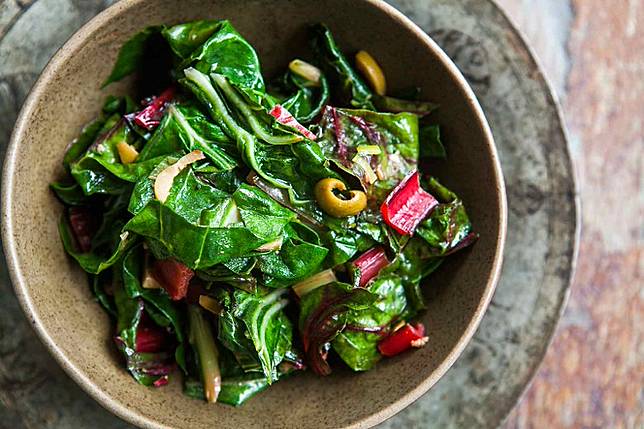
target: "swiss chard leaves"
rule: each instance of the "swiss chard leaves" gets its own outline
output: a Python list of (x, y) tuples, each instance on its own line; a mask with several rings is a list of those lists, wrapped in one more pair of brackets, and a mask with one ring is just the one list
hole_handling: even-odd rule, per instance
[[(333, 161), (338, 167), (359, 179), (370, 197), (379, 202), (410, 172), (416, 168), (419, 152), (418, 119), (416, 115), (408, 113), (391, 114), (360, 110), (337, 109), (329, 107), (325, 111), (321, 122), (322, 138), (317, 141), (325, 157)], [(378, 178), (375, 183), (363, 166), (355, 160), (361, 156)], [(380, 148), (378, 154), (361, 155), (358, 151), (359, 146)]]
[(420, 158), (435, 158), (446, 159), (447, 155), (445, 148), (441, 140), (440, 133), (440, 127), (437, 125), (428, 125), (420, 128)]
[(139, 160), (143, 161), (164, 155), (168, 155), (180, 151), (189, 152), (195, 150), (201, 150), (218, 170), (229, 170), (235, 167), (236, 163), (229, 153), (234, 153), (234, 145), (218, 126), (210, 122), (206, 118), (196, 107), (188, 105), (170, 105), (161, 123), (140, 154)]
[[(238, 407), (270, 386), (265, 376), (261, 373), (256, 372), (246, 373), (239, 367), (235, 359), (227, 349), (220, 349), (220, 364), (222, 376), (221, 386), (221, 390), (217, 399), (218, 402)], [(194, 378), (188, 378), (184, 383), (184, 393), (189, 396), (196, 399), (205, 399), (202, 383)], [(297, 369), (291, 362), (283, 361), (278, 367), (278, 373), (279, 379), (285, 378)]]
[(140, 178), (148, 174), (160, 160), (155, 158), (129, 164), (121, 164), (117, 146), (121, 141), (134, 146), (137, 135), (122, 118), (107, 132), (93, 143), (82, 157), (71, 164), (71, 173), (86, 195), (91, 195), (96, 193), (117, 194), (127, 189), (127, 182), (135, 182)]
[(472, 230), (472, 226), (462, 201), (451, 191), (441, 184), (434, 178), (429, 178), (427, 186), (431, 193), (439, 199), (442, 203), (435, 207), (416, 230), (416, 234), (424, 239), (429, 245), (436, 256), (446, 256), (472, 244), (479, 237)]
[(316, 237), (311, 242), (301, 233), (297, 232), (296, 228), (305, 228), (301, 225), (291, 224), (286, 227), (284, 241), (279, 251), (258, 256), (258, 265), (264, 276), (264, 284), (269, 287), (286, 287), (319, 272), (328, 252), (327, 248), (320, 245), (319, 238), (314, 231), (308, 232)]
[(278, 238), (287, 224), (295, 219), (295, 214), (279, 204), (258, 188), (243, 184), (234, 192), (233, 197), (245, 226), (254, 234), (258, 237), (269, 240)]
[(432, 248), (437, 255), (445, 255), (455, 249), (468, 237), (471, 232), (471, 224), (461, 200), (455, 200), (453, 202), (436, 206), (427, 218), (417, 228), (416, 233), (426, 241)]
[(217, 28), (211, 36), (197, 49), (191, 55), (182, 65), (182, 69), (192, 64), (198, 70), (205, 74), (216, 73), (227, 77), (231, 84), (243, 92), (248, 99), (260, 106), (265, 92), (265, 87), (258, 56), (254, 49), (235, 29), (229, 21), (219, 21)]
[(161, 351), (153, 353), (136, 351), (137, 336), (139, 325), (144, 317), (145, 305), (141, 299), (132, 299), (125, 291), (118, 277), (119, 272), (115, 270), (114, 288), (114, 296), (117, 313), (117, 323), (115, 341), (125, 359), (127, 369), (139, 383), (148, 386), (166, 384), (168, 375), (174, 369), (174, 354), (167, 351)]
[[(70, 164), (78, 159), (90, 146), (94, 142), (105, 125), (107, 119), (103, 117), (98, 117), (83, 128), (80, 134), (71, 144), (67, 150), (63, 159), (63, 163), (66, 168), (69, 169)], [(113, 121), (118, 120), (116, 116), (111, 120)]]
[(333, 340), (344, 330), (353, 311), (367, 309), (379, 297), (362, 288), (353, 289), (349, 284), (332, 283), (311, 291), (302, 298), (300, 304), (299, 329), (308, 363), (315, 372), (320, 375), (327, 375), (331, 373), (331, 369), (326, 359)]
[(282, 95), (279, 98), (280, 104), (286, 109), (302, 124), (307, 124), (313, 121), (322, 111), (325, 105), (329, 102), (330, 92), (328, 82), (325, 76), (321, 75), (319, 86), (311, 86), (309, 82), (289, 70), (279, 79), (273, 83), (273, 89)]
[(162, 34), (168, 43), (175, 55), (182, 59), (187, 58), (209, 38), (216, 31), (221, 27), (220, 21), (208, 20), (200, 20), (180, 24), (167, 28), (163, 29)]
[(219, 333), (219, 339), (228, 349), (232, 351), (245, 372), (259, 370), (263, 372), (269, 384), (279, 379), (277, 368), (291, 348), (292, 336), (292, 325), (282, 310), (289, 304), (285, 296), (286, 290), (277, 290), (265, 295), (247, 293), (239, 290), (235, 290), (224, 313), (220, 318)]
[(365, 371), (370, 369), (380, 360), (380, 355), (377, 350), (377, 344), (390, 324), (398, 318), (404, 311), (407, 305), (405, 290), (401, 280), (397, 274), (380, 276), (368, 287), (369, 291), (379, 298), (368, 308), (351, 311), (346, 318), (346, 327), (334, 340), (332, 344), (334, 349), (347, 365), (356, 371)]
[(127, 295), (132, 299), (141, 298), (150, 306), (152, 306), (168, 321), (161, 323), (157, 320), (157, 324), (164, 325), (172, 324), (171, 325), (179, 343), (183, 342), (183, 317), (179, 310), (166, 293), (159, 289), (144, 289), (140, 281), (143, 277), (144, 265), (144, 253), (142, 245), (138, 245), (128, 251), (123, 260), (122, 267), (122, 272), (124, 289)]
[(50, 188), (56, 195), (59, 200), (64, 204), (70, 206), (79, 206), (88, 205), (90, 199), (86, 196), (77, 182), (68, 183), (60, 182), (54, 182), (50, 184)]
[(159, 33), (161, 27), (153, 26), (145, 29), (136, 34), (123, 44), (120, 50), (115, 64), (109, 76), (103, 84), (103, 87), (120, 80), (127, 76), (136, 72), (143, 67), (146, 56), (146, 52), (149, 48), (149, 44), (153, 37)]
[[(117, 319), (116, 342), (132, 375), (143, 385), (164, 385), (176, 362), (186, 372), (185, 393), (203, 399), (204, 389), (196, 374), (205, 355), (189, 326), (196, 326), (193, 309), (199, 313), (201, 326), (212, 317), (189, 296), (189, 305), (172, 301), (164, 290), (143, 288), (143, 280), (149, 273), (151, 255), (158, 259), (174, 258), (197, 272), (192, 292), (215, 297), (223, 309), (217, 320), (217, 339), (209, 332), (209, 368), (223, 377), (218, 401), (238, 406), (302, 364), (293, 345), (293, 327), (287, 315), (289, 287), (328, 268), (343, 264), (376, 245), (383, 245), (393, 261), (364, 289), (337, 282), (321, 286), (301, 297), (298, 326), (308, 363), (318, 375), (332, 372), (326, 358), (331, 349), (355, 371), (369, 370), (380, 358), (376, 345), (393, 323), (413, 317), (424, 305), (420, 282), (450, 254), (472, 243), (477, 238), (460, 199), (431, 177), (423, 185), (441, 202), (420, 224), (414, 237), (402, 237), (384, 224), (378, 208), (388, 193), (425, 157), (445, 157), (438, 126), (419, 127), (419, 118), (435, 108), (433, 104), (374, 95), (340, 50), (327, 27), (313, 26), (313, 50), (324, 73), (317, 83), (289, 70), (266, 92), (257, 53), (228, 21), (203, 20), (171, 26), (150, 27), (132, 37), (122, 48), (106, 85), (136, 72), (143, 80), (134, 86), (146, 97), (180, 81), (174, 99), (160, 110), (156, 129), (140, 128), (130, 113), (141, 108), (128, 98), (108, 98), (97, 120), (87, 125), (65, 154), (64, 165), (70, 176), (50, 187), (75, 216), (62, 218), (59, 231), (66, 251), (90, 274), (96, 299)], [(330, 218), (315, 204), (314, 185), (323, 178), (338, 178), (351, 189), (363, 187), (369, 197), (366, 211), (345, 219)], [(159, 174), (187, 153), (200, 150), (205, 158), (182, 169), (172, 180), (170, 191), (162, 203), (155, 196), (154, 185)], [(279, 103), (301, 123), (310, 124), (318, 139), (314, 142), (274, 119), (267, 111)], [(125, 142), (139, 153), (134, 162), (120, 162)], [(144, 353), (156, 339), (162, 351)], [(98, 213), (99, 225), (80, 215)], [(351, 109), (329, 107), (332, 94), (340, 105)], [(374, 106), (395, 113), (375, 113)], [(344, 279), (341, 268), (334, 274)]]
[(97, 274), (114, 265), (135, 242), (137, 240), (130, 234), (124, 234), (119, 237), (117, 244), (113, 247), (108, 245), (100, 247), (89, 252), (84, 253), (78, 250), (75, 241), (74, 236), (66, 216), (62, 216), (59, 225), (59, 231), (63, 245), (67, 253), (74, 258), (85, 271), (92, 274)]
[(347, 59), (337, 45), (329, 29), (321, 23), (312, 27), (312, 44), (313, 52), (321, 63), (323, 69), (329, 77), (334, 88), (338, 88), (338, 94), (339, 98), (344, 104), (355, 108), (374, 109), (373, 105), (371, 101), (372, 96), (372, 92), (362, 79), (352, 67)]
[(165, 251), (193, 269), (205, 269), (227, 260), (251, 255), (256, 248), (280, 237), (285, 226), (294, 219), (295, 214), (284, 208), (257, 188), (243, 184), (231, 195), (217, 189), (197, 178), (189, 167), (176, 177), (165, 205), (153, 199), (151, 179), (146, 179), (136, 186), (129, 208), (136, 215), (124, 228), (156, 241), (165, 247)]
[(198, 226), (191, 223), (165, 206), (154, 200), (129, 221), (125, 229), (136, 233), (154, 241), (159, 245), (163, 246), (165, 253), (171, 255), (192, 269), (204, 269), (230, 259), (249, 255), (258, 247), (270, 240), (258, 238), (247, 228), (240, 226), (220, 227)]
[(421, 289), (421, 281), (442, 264), (443, 258), (437, 257), (432, 253), (428, 244), (421, 237), (414, 237), (408, 243), (403, 250), (397, 257), (392, 265), (384, 270), (386, 273), (395, 273), (399, 275), (406, 292), (408, 307), (405, 313), (405, 317), (412, 317), (419, 311), (425, 308), (424, 298)]

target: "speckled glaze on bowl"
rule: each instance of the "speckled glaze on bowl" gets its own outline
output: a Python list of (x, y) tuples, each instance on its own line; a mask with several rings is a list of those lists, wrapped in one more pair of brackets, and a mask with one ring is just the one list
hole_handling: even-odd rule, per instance
[[(477, 100), (456, 67), (430, 38), (399, 12), (382, 2), (371, 0), (293, 0), (289, 1), (255, 0), (178, 1), (170, 0), (123, 0), (94, 18), (75, 34), (51, 60), (32, 90), (17, 121), (4, 164), (2, 195), (2, 234), (9, 269), (18, 298), (40, 338), (69, 375), (102, 405), (125, 420), (142, 427), (204, 428), (209, 427), (367, 427), (379, 423), (411, 403), (434, 384), (456, 360), (477, 327), (490, 300), (500, 272), (506, 228), (506, 203), (503, 179), (490, 130)], [(420, 85), (425, 96), (442, 104), (434, 119), (442, 125), (450, 159), (435, 166), (434, 173), (464, 198), (481, 240), (472, 248), (452, 258), (433, 275), (425, 289), (430, 298), (423, 320), (429, 328), (429, 344), (423, 349), (381, 362), (374, 371), (358, 375), (337, 368), (332, 376), (322, 379), (306, 373), (279, 383), (240, 408), (207, 404), (182, 396), (178, 376), (167, 388), (155, 389), (138, 386), (125, 371), (111, 343), (112, 324), (91, 296), (84, 273), (64, 254), (56, 224), (62, 208), (46, 186), (62, 174), (61, 160), (66, 145), (99, 109), (106, 93), (127, 91), (127, 82), (100, 91), (99, 84), (108, 74), (120, 44), (144, 26), (207, 18), (228, 18), (258, 50), (266, 74), (270, 76), (295, 56), (307, 56), (306, 23), (325, 22), (331, 27), (344, 50), (366, 49), (380, 60), (392, 88)]]

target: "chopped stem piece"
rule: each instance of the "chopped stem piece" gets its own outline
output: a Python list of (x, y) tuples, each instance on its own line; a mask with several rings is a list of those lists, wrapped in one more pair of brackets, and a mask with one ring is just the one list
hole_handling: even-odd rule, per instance
[(208, 323), (199, 307), (190, 305), (188, 309), (189, 317), (190, 339), (191, 344), (195, 347), (197, 353), (204, 391), (207, 402), (215, 403), (221, 390), (221, 374), (218, 359), (218, 351), (210, 324)]
[(352, 263), (354, 267), (359, 270), (359, 276), (358, 287), (365, 287), (369, 282), (377, 276), (381, 270), (390, 264), (390, 263), (383, 248), (379, 246), (371, 249), (365, 252)]
[(207, 295), (200, 295), (198, 301), (200, 306), (217, 316), (222, 313), (223, 309), (219, 302), (215, 299)]
[(365, 175), (365, 178), (368, 183), (371, 184), (375, 183), (378, 179), (378, 177), (371, 166), (370, 166), (368, 161), (364, 157), (357, 155), (351, 160), (362, 169)]
[(407, 324), (403, 327), (395, 331), (378, 343), (378, 349), (383, 356), (390, 357), (395, 356), (413, 347), (418, 348), (423, 347), (428, 341), (428, 337), (425, 336), (425, 326), (421, 323), (416, 323), (415, 325)]
[(414, 171), (407, 176), (389, 195), (381, 207), (381, 212), (386, 223), (399, 233), (403, 235), (412, 235), (418, 225), (438, 203), (435, 198), (420, 187), (420, 183), (418, 171)]
[(376, 145), (361, 145), (357, 147), (357, 153), (360, 155), (380, 155), (382, 152), (380, 146)]
[(308, 278), (304, 280), (293, 286), (293, 290), (299, 297), (303, 297), (303, 296), (317, 288), (333, 282), (337, 281), (334, 271), (331, 269), (327, 269)]

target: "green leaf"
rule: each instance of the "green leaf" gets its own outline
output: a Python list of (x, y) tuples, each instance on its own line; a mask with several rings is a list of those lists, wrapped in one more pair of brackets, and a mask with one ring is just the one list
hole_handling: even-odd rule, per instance
[(127, 182), (135, 182), (140, 178), (148, 174), (160, 162), (160, 158), (155, 158), (129, 164), (121, 164), (117, 147), (118, 143), (123, 142), (134, 145), (137, 134), (129, 126), (124, 119), (121, 119), (106, 133), (94, 142), (80, 159), (71, 164), (71, 174), (81, 187), (86, 195), (90, 195), (98, 193), (111, 194), (117, 194), (125, 191), (129, 186)]
[[(82, 129), (80, 134), (72, 143), (67, 150), (63, 159), (63, 164), (67, 170), (70, 166), (70, 165), (86, 152), (99, 135), (108, 120), (100, 115), (99, 117), (88, 124)], [(111, 117), (109, 122), (114, 121), (115, 117)]]
[(127, 215), (127, 195), (119, 194), (120, 195), (111, 196), (104, 201), (103, 205), (101, 222), (91, 241), (91, 248), (93, 252), (106, 246), (110, 250), (116, 247), (117, 243), (121, 241), (122, 228), (126, 222), (125, 218)]
[(371, 224), (363, 220), (357, 220), (356, 218), (340, 219), (326, 217), (324, 222), (327, 229), (322, 235), (325, 246), (329, 247), (328, 266), (334, 266), (343, 264), (351, 259), (359, 253), (368, 250), (377, 242), (385, 242), (381, 234), (376, 234), (374, 230), (380, 228), (375, 224)]
[(244, 372), (258, 372), (262, 374), (262, 379), (266, 381), (266, 377), (263, 372), (254, 344), (247, 334), (247, 330), (245, 325), (242, 320), (235, 315), (234, 306), (234, 296), (230, 293), (226, 292), (219, 301), (226, 310), (218, 317), (218, 339), (233, 355), (237, 362)]
[(424, 239), (429, 245), (434, 255), (439, 256), (447, 255), (460, 248), (470, 244), (477, 238), (472, 232), (472, 226), (462, 201), (451, 191), (442, 185), (434, 178), (428, 179), (428, 188), (433, 195), (443, 202), (434, 208), (430, 213), (423, 221), (416, 230), (416, 234)]
[(196, 107), (188, 105), (171, 105), (167, 110), (159, 126), (141, 152), (139, 162), (165, 155), (173, 154), (179, 151), (189, 152), (195, 150), (201, 150), (219, 171), (231, 170), (236, 166), (236, 162), (227, 152), (235, 153), (234, 145), (219, 126), (209, 122), (206, 118)]
[(295, 214), (278, 203), (258, 188), (243, 183), (234, 193), (233, 197), (245, 226), (257, 237), (272, 240), (279, 238), (286, 225), (295, 219)]
[(158, 289), (144, 289), (141, 283), (144, 273), (144, 253), (142, 245), (137, 245), (129, 250), (124, 256), (122, 266), (122, 273), (124, 288), (127, 295), (131, 298), (142, 298), (147, 305), (148, 311), (150, 313), (150, 306), (154, 307), (172, 325), (174, 333), (179, 343), (183, 342), (183, 324), (185, 323), (183, 315), (165, 292)]
[(166, 158), (160, 157), (154, 159), (159, 159), (158, 163), (149, 175), (141, 177), (136, 183), (131, 194), (128, 209), (131, 214), (135, 215), (145, 208), (146, 205), (155, 198), (154, 191), (154, 182), (159, 173), (175, 162), (177, 162), (182, 155), (182, 151), (169, 155)]
[(259, 367), (266, 377), (266, 381), (270, 384), (278, 379), (277, 367), (291, 349), (292, 335), (292, 327), (290, 322), (283, 311), (289, 301), (285, 298), (286, 290), (277, 290), (265, 295), (250, 294), (236, 289), (232, 294), (233, 300), (229, 301), (224, 313), (220, 318), (219, 338), (226, 347), (234, 353), (240, 364), (245, 371), (254, 371), (258, 366), (254, 362), (259, 362)]
[(373, 95), (371, 91), (354, 69), (337, 45), (329, 29), (322, 24), (318, 24), (312, 27), (312, 49), (323, 69), (329, 77), (332, 89), (337, 87), (339, 99), (348, 106), (372, 110), (375, 110), (371, 100)]
[(437, 254), (442, 255), (446, 254), (451, 250), (455, 248), (470, 234), (472, 227), (465, 209), (460, 199), (453, 202), (445, 204), (439, 204), (419, 226), (416, 231), (416, 234), (421, 237), (434, 249)]
[(457, 195), (446, 187), (441, 184), (435, 177), (430, 176), (422, 184), (428, 191), (442, 203), (450, 203), (458, 199), (459, 199)]
[(199, 226), (194, 225), (184, 218), (155, 200), (150, 203), (126, 224), (125, 229), (153, 240), (164, 247), (166, 253), (173, 256), (186, 265), (193, 269), (204, 269), (233, 258), (247, 256), (260, 246), (270, 241), (256, 237), (250, 230), (241, 226), (221, 227)]
[(274, 288), (279, 287), (287, 287), (322, 270), (322, 265), (329, 250), (319, 244), (320, 239), (314, 231), (308, 230), (315, 237), (302, 237), (305, 235), (295, 229), (304, 227), (297, 224), (289, 224), (285, 230), (285, 240), (279, 251), (258, 256), (258, 266), (264, 275), (264, 284), (268, 287)]
[[(164, 204), (166, 207), (192, 224), (198, 226), (225, 226), (226, 215), (227, 211), (234, 210), (235, 207), (230, 195), (198, 179), (191, 168), (186, 168), (175, 178), (169, 194)], [(217, 214), (216, 218), (209, 214)]]
[[(231, 195), (212, 186), (197, 178), (191, 166), (183, 170), (174, 180), (168, 198), (163, 205), (154, 199), (152, 175), (136, 184), (128, 209), (135, 215), (125, 228), (155, 241), (162, 245), (164, 252), (175, 257), (193, 269), (204, 269), (228, 260), (252, 255), (257, 248), (280, 237), (285, 226), (295, 218), (295, 214), (277, 203), (258, 188), (243, 184)], [(171, 164), (169, 156), (163, 163)]]
[(265, 92), (265, 87), (258, 56), (254, 49), (235, 29), (230, 22), (225, 20), (219, 22), (216, 31), (196, 50), (190, 56), (182, 65), (182, 69), (191, 65), (204, 74), (216, 73), (222, 75), (229, 79), (230, 83), (245, 94), (247, 98), (259, 106)]
[(359, 288), (353, 289), (349, 284), (332, 283), (313, 290), (301, 298), (300, 306), (299, 329), (307, 356), (307, 363), (319, 375), (329, 375), (331, 370), (326, 360), (326, 355), (330, 347), (330, 343), (344, 330), (353, 312), (369, 308), (378, 297), (365, 289)]
[(332, 343), (334, 349), (347, 365), (356, 371), (365, 371), (370, 369), (380, 360), (380, 355), (377, 350), (377, 344), (382, 337), (378, 334), (385, 329), (403, 313), (407, 306), (406, 293), (400, 277), (396, 274), (380, 275), (367, 289), (379, 297), (369, 308), (353, 311), (347, 317), (346, 322), (352, 329), (346, 329), (339, 334)]
[(254, 135), (244, 129), (231, 114), (222, 98), (212, 84), (208, 76), (195, 69), (191, 68), (184, 70), (186, 78), (181, 81), (197, 98), (207, 109), (211, 117), (224, 132), (236, 141), (238, 151), (245, 163), (265, 180), (272, 185), (284, 189), (290, 189), (290, 185), (271, 176), (264, 172), (259, 164), (255, 153), (259, 144)]
[(179, 24), (162, 30), (162, 34), (167, 41), (171, 49), (179, 58), (183, 59), (187, 58), (209, 38), (216, 31), (221, 27), (220, 21), (210, 20), (200, 20)]
[(99, 275), (89, 275), (91, 289), (96, 299), (101, 305), (111, 316), (116, 317), (117, 315), (113, 296), (107, 294), (105, 288), (109, 280), (109, 276), (106, 276), (104, 272)]
[[(284, 127), (278, 123), (260, 106), (256, 109), (244, 100), (241, 94), (231, 85), (226, 77), (220, 74), (212, 73), (211, 77), (228, 102), (228, 105), (236, 111), (237, 117), (241, 118), (250, 128), (257, 138), (271, 145), (289, 145), (303, 140), (303, 137), (289, 128)], [(278, 131), (277, 135), (265, 127), (266, 122), (273, 124), (272, 128)]]
[[(321, 121), (322, 137), (316, 141), (325, 157), (330, 160), (340, 169), (358, 178), (375, 206), (379, 206), (386, 196), (405, 176), (416, 168), (419, 154), (418, 118), (415, 114), (407, 113), (391, 114), (363, 110), (335, 109), (331, 108), (325, 111)], [(379, 173), (379, 179), (373, 184), (362, 166), (352, 161), (356, 156), (364, 157), (365, 161)], [(358, 155), (358, 146), (377, 145), (380, 149), (380, 155)]]
[(227, 171), (203, 173), (198, 167), (196, 171), (200, 178), (204, 181), (210, 184), (216, 188), (228, 193), (231, 194), (239, 187), (244, 180), (240, 175), (238, 170), (231, 170)]
[(89, 204), (90, 199), (86, 196), (77, 182), (70, 183), (56, 182), (52, 182), (49, 186), (63, 204), (70, 206), (81, 206)]
[(125, 360), (127, 369), (139, 384), (150, 386), (161, 379), (167, 378), (173, 367), (174, 357), (172, 353), (163, 351), (158, 353), (144, 353), (136, 351), (136, 343), (137, 329), (144, 312), (144, 304), (142, 300), (129, 297), (125, 291), (118, 277), (118, 270), (114, 270), (113, 287), (115, 304), (117, 311), (117, 321), (115, 341)]
[(123, 44), (120, 50), (115, 64), (109, 76), (102, 85), (102, 88), (125, 77), (139, 70), (142, 66), (146, 55), (146, 51), (149, 47), (149, 43), (153, 36), (157, 35), (161, 31), (162, 27), (158, 26), (151, 26), (141, 31), (133, 36)]
[(272, 89), (282, 95), (278, 96), (279, 103), (286, 109), (302, 124), (307, 124), (313, 121), (321, 112), (324, 107), (329, 102), (330, 94), (328, 81), (324, 75), (321, 76), (319, 87), (312, 87), (308, 81), (289, 70), (282, 76), (272, 83)]
[(108, 95), (105, 100), (102, 109), (102, 113), (105, 115), (111, 115), (118, 114), (123, 115), (134, 112), (140, 108), (132, 99), (129, 95), (121, 96)]
[(255, 293), (257, 290), (257, 280), (255, 276), (250, 274), (251, 270), (255, 267), (256, 262), (256, 258), (235, 258), (205, 270), (201, 270), (196, 273), (200, 278), (208, 282), (226, 284), (250, 293)]
[(302, 188), (303, 179), (299, 177), (292, 180), (296, 176), (294, 169), (298, 162), (287, 146), (263, 144), (258, 141), (256, 137), (240, 125), (228, 109), (225, 102), (214, 87), (209, 77), (195, 69), (185, 69), (186, 79), (182, 80), (184, 84), (201, 102), (207, 109), (210, 115), (226, 134), (236, 141), (238, 151), (241, 155), (242, 160), (270, 186), (288, 191), (290, 201), (297, 204), (301, 203), (298, 197), (296, 189)]
[(75, 240), (69, 222), (64, 214), (59, 223), (59, 232), (66, 252), (78, 262), (82, 269), (91, 274), (97, 274), (114, 265), (132, 245), (136, 242), (136, 238), (131, 234), (123, 234), (120, 239), (117, 246), (113, 248), (110, 253), (104, 251), (108, 249), (101, 249), (101, 252), (94, 251), (86, 253), (82, 253), (76, 250)]
[(440, 137), (440, 127), (437, 125), (431, 125), (427, 126), (421, 127), (420, 132), (420, 158), (434, 158), (447, 159), (447, 154)]
[[(293, 154), (298, 161), (297, 168), (297, 172), (306, 177), (310, 188), (321, 179), (328, 178), (341, 178), (336, 172), (330, 168), (330, 163), (317, 143), (310, 141), (304, 141), (299, 143), (289, 146)], [(301, 176), (296, 175), (292, 175), (291, 179), (295, 179), (302, 180)], [(304, 186), (299, 186), (298, 188), (304, 188)]]
[[(137, 328), (143, 313), (143, 302), (137, 299), (133, 299), (126, 294), (121, 282), (117, 279), (113, 279), (113, 290), (115, 303), (117, 310), (117, 321), (116, 328), (117, 334), (128, 348), (134, 350), (136, 347), (136, 338)], [(118, 275), (118, 273), (115, 269), (113, 274)]]
[(437, 257), (431, 253), (428, 244), (419, 237), (414, 237), (408, 243), (390, 267), (386, 268), (382, 273), (394, 273), (400, 276), (406, 293), (408, 306), (406, 312), (406, 318), (412, 317), (419, 311), (426, 308), (423, 295), (421, 289), (421, 282), (441, 264), (444, 259)]
[[(262, 373), (245, 373), (237, 366), (235, 361), (225, 349), (220, 350), (220, 362), (222, 373), (222, 377), (221, 390), (218, 397), (217, 402), (234, 406), (240, 406), (250, 399), (268, 388), (269, 384)], [(205, 399), (202, 383), (196, 379), (188, 378), (184, 383), (184, 393), (189, 396), (196, 399)], [(278, 367), (278, 375), (280, 380), (287, 377), (294, 372), (295, 368), (290, 362), (282, 362)]]

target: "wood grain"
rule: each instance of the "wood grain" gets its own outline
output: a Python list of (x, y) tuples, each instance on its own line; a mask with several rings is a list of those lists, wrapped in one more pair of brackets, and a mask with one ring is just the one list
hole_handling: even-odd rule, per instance
[[(642, 118), (644, 111), (644, 1), (635, 0), (606, 2), (601, 0), (574, 0), (572, 5), (575, 15), (567, 46), (570, 69), (562, 96), (571, 134), (581, 190), (583, 231), (577, 272), (568, 306), (554, 341), (530, 389), (507, 423), (507, 428), (644, 428), (644, 342), (642, 337), (644, 306), (642, 291), (642, 224), (643, 194), (642, 149), (644, 145)], [(509, 8), (518, 22), (525, 22), (533, 16), (532, 8), (516, 0), (507, 0)], [(528, 32), (529, 37), (537, 49), (552, 49), (551, 34)], [(546, 62), (557, 56), (551, 52), (538, 52)], [(557, 70), (556, 64), (546, 63), (549, 73)], [(550, 19), (561, 19), (551, 14)]]

